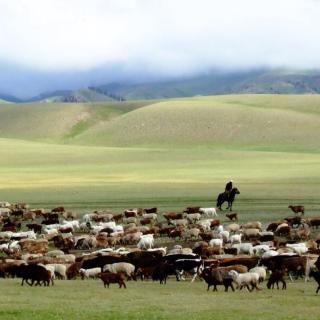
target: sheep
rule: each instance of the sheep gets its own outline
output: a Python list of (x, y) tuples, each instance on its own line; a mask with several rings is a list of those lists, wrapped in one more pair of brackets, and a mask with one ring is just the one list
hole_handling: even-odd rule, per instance
[[(237, 285), (240, 290), (244, 287), (246, 287), (249, 291), (252, 291), (255, 287), (256, 290), (260, 290), (260, 288), (258, 286), (259, 278), (259, 274), (254, 272), (249, 272), (240, 274), (236, 271), (234, 270), (232, 270), (228, 273), (237, 284)], [(249, 285), (251, 285), (251, 290), (250, 289)]]
[(81, 268), (79, 271), (79, 272), (80, 275), (83, 281), (85, 277), (86, 278), (88, 279), (91, 278), (96, 278), (101, 272), (101, 268), (99, 267), (96, 268), (86, 269)]
[(253, 239), (258, 239), (260, 236), (260, 229), (256, 228), (247, 228), (243, 230), (243, 235), (244, 239), (250, 240)]
[(229, 239), (231, 243), (232, 244), (237, 243), (241, 243), (241, 235), (239, 234), (233, 234), (235, 235), (231, 235)]
[(299, 255), (300, 255), (304, 254), (308, 252), (308, 249), (305, 243), (299, 243), (289, 244), (290, 243), (286, 244), (286, 247), (289, 248), (293, 249), (293, 253), (294, 252)]
[(54, 272), (57, 277), (61, 279), (66, 279), (66, 272), (67, 268), (66, 265), (57, 263), (53, 264), (47, 264), (46, 266), (54, 267), (53, 268)]
[(123, 218), (123, 222), (126, 224), (131, 223), (135, 223), (137, 226), (138, 221), (136, 217), (128, 217), (126, 218), (127, 217)]
[(238, 249), (237, 250), (237, 254), (247, 254), (252, 255), (253, 251), (253, 245), (250, 243), (241, 243), (239, 244), (234, 244), (230, 247)]
[(261, 266), (259, 267), (260, 266), (256, 267), (255, 267), (249, 270), (249, 272), (253, 273), (257, 273), (259, 276), (259, 281), (260, 283), (264, 281), (266, 278), (267, 273), (266, 272), (266, 268)]
[(155, 213), (146, 213), (141, 216), (145, 219), (148, 219), (157, 220), (157, 214)]
[(63, 226), (67, 226), (71, 227), (74, 230), (79, 230), (80, 228), (80, 222), (77, 220), (70, 221), (64, 220), (63, 219), (62, 224)]
[(103, 272), (119, 273), (123, 273), (129, 278), (133, 278), (135, 281), (135, 267), (133, 264), (125, 262), (121, 262), (117, 263), (109, 264), (104, 265), (104, 266), (102, 269)]
[(113, 273), (108, 273), (100, 273), (96, 276), (101, 279), (104, 285), (104, 287), (108, 286), (109, 289), (109, 283), (118, 283), (120, 288), (123, 286), (126, 290), (126, 285), (124, 281), (125, 279), (125, 275), (121, 273), (117, 274)]
[(195, 223), (201, 219), (201, 214), (199, 213), (196, 213), (192, 214), (186, 214), (185, 218), (191, 223)]
[(288, 236), (290, 234), (291, 228), (287, 223), (282, 223), (278, 225), (274, 233), (276, 234), (274, 235), (281, 236)]
[(45, 265), (41, 263), (39, 263), (38, 266), (42, 266), (43, 267), (50, 272), (50, 280), (52, 284), (53, 285), (54, 285), (55, 275), (54, 267), (50, 265), (49, 264)]
[(219, 227), (218, 225), (216, 229), (218, 233), (220, 233), (224, 231), (224, 229), (223, 225), (219, 225)]
[(277, 289), (279, 289), (278, 282), (282, 282), (283, 286), (282, 285), (282, 290), (285, 290), (286, 288), (286, 283), (284, 279), (285, 273), (285, 271), (281, 270), (276, 270), (272, 272), (267, 283), (267, 288), (269, 289), (274, 288), (274, 284), (278, 285), (277, 286)]
[(262, 231), (262, 223), (258, 221), (252, 221), (254, 222), (249, 222), (245, 224), (244, 224), (240, 227), (243, 229), (259, 229), (259, 231)]
[(211, 225), (212, 219), (208, 219), (204, 220), (201, 220), (196, 224), (205, 231), (210, 231), (211, 229)]
[(270, 250), (270, 249), (269, 245), (263, 244), (259, 245), (254, 246), (252, 252), (257, 256), (261, 256), (266, 252)]
[(154, 239), (153, 234), (146, 234), (148, 235), (143, 235), (141, 236), (139, 241), (137, 245), (138, 248), (144, 250), (142, 249), (146, 250), (152, 248), (154, 244)]
[(230, 219), (228, 220), (234, 221), (232, 220), (236, 220), (237, 222), (238, 218), (238, 214), (236, 213), (226, 213), (226, 217)]
[(207, 216), (208, 217), (214, 217), (214, 216), (218, 217), (218, 215), (216, 211), (216, 208), (212, 208), (214, 207), (210, 208), (201, 208), (200, 207), (199, 212)]
[(200, 230), (197, 228), (194, 228), (190, 229), (186, 230), (186, 231), (184, 235), (185, 239), (193, 239), (193, 238), (197, 239), (199, 238)]
[(61, 250), (53, 250), (48, 252), (44, 255), (46, 256), (51, 257), (56, 257), (62, 255), (64, 255), (64, 252)]
[(178, 219), (174, 220), (170, 221), (172, 222), (169, 222), (175, 226), (181, 226), (186, 227), (188, 224), (188, 220), (186, 219)]
[(209, 243), (210, 246), (213, 247), (218, 247), (222, 248), (223, 246), (223, 240), (221, 239), (211, 239)]
[(224, 243), (227, 243), (229, 240), (229, 235), (230, 235), (229, 231), (223, 230), (225, 231), (221, 231), (219, 234), (219, 238), (223, 240)]

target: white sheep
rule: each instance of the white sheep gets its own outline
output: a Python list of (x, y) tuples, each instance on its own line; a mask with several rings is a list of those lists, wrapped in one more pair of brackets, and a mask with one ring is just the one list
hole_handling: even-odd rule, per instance
[(235, 223), (232, 223), (228, 225), (227, 224), (226, 229), (231, 233), (235, 233), (239, 231), (240, 229), (240, 225)]
[(209, 243), (210, 246), (213, 247), (218, 247), (222, 248), (223, 244), (223, 240), (221, 239), (211, 239)]
[(270, 251), (270, 249), (269, 245), (263, 244), (259, 245), (254, 246), (252, 251), (253, 253), (254, 254), (258, 256), (262, 256), (265, 252)]
[(279, 255), (279, 252), (278, 252), (274, 250), (270, 250), (268, 251), (264, 253), (263, 253), (261, 258), (263, 259)]
[(219, 238), (223, 240), (224, 243), (227, 243), (229, 241), (229, 237), (230, 235), (229, 231), (225, 230), (223, 232), (222, 230), (219, 234)]
[[(257, 289), (255, 290), (260, 290), (260, 288), (258, 288), (259, 278), (259, 274), (254, 272), (250, 272), (244, 273), (239, 274), (237, 271), (233, 270), (232, 270), (228, 273), (232, 278), (237, 284), (237, 286), (240, 290), (244, 287), (246, 287), (249, 291), (252, 291), (255, 287)], [(249, 285), (251, 285), (251, 290), (250, 289)]]
[(304, 254), (308, 252), (308, 247), (307, 249), (306, 243), (297, 243), (289, 244), (290, 243), (286, 244), (287, 249), (288, 248), (291, 248), (296, 254), (300, 255)]
[(56, 275), (60, 278), (62, 279), (66, 279), (66, 272), (67, 268), (66, 265), (62, 264), (55, 263), (57, 264), (48, 264), (45, 266), (49, 266), (53, 268), (55, 275)]
[(231, 244), (240, 243), (241, 243), (241, 235), (239, 234), (233, 234), (235, 235), (231, 235), (229, 239), (231, 243)]
[(199, 212), (202, 213), (208, 217), (218, 217), (218, 215), (216, 211), (216, 208), (212, 208), (214, 207), (210, 208), (201, 208), (200, 207)]
[(264, 281), (266, 279), (267, 271), (266, 273), (266, 268), (262, 266), (259, 266), (255, 267), (249, 270), (250, 273), (257, 273), (259, 276), (259, 281), (260, 283)]
[(97, 277), (100, 272), (101, 274), (101, 268), (97, 267), (98, 268), (85, 269), (81, 268), (79, 271), (80, 277), (81, 275), (82, 281), (85, 278), (89, 279), (90, 278), (95, 278)]
[(250, 243), (242, 243), (238, 244), (234, 244), (233, 243), (232, 248), (236, 248), (237, 250), (237, 254), (247, 254), (252, 255), (253, 251), (253, 245)]
[(142, 250), (146, 250), (152, 248), (154, 245), (154, 239), (153, 234), (146, 234), (148, 235), (143, 235), (141, 236), (139, 241), (137, 245), (138, 248)]
[(211, 229), (211, 225), (212, 219), (208, 219), (204, 220), (200, 220), (197, 224), (199, 226), (205, 230), (203, 231), (210, 231)]
[(112, 273), (118, 273), (122, 272), (126, 274), (127, 277), (135, 279), (135, 273), (134, 275), (135, 270), (135, 266), (133, 264), (125, 262), (121, 262), (117, 263), (109, 264), (104, 265), (103, 270), (102, 268), (103, 272), (104, 272), (108, 271)]

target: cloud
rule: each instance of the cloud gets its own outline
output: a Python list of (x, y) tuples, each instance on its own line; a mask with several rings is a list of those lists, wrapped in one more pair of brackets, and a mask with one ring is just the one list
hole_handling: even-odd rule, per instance
[(313, 0), (223, 0), (58, 0), (0, 0), (0, 60), (46, 71), (77, 70), (85, 70), (108, 64), (116, 64), (129, 71), (142, 68), (147, 71), (170, 75), (191, 73), (217, 67), (226, 68), (245, 68), (261, 66), (286, 66), (300, 68), (320, 68), (320, 44), (318, 40), (320, 31), (320, 2)]

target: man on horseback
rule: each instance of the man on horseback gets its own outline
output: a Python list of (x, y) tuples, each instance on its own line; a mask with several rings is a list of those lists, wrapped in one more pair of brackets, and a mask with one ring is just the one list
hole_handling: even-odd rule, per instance
[(229, 180), (231, 181), (228, 181), (225, 187), (225, 191), (224, 192), (219, 194), (217, 199), (217, 203), (216, 206), (221, 210), (222, 210), (221, 206), (224, 202), (228, 202), (228, 207), (226, 208), (231, 210), (230, 211), (232, 210), (232, 204), (235, 199), (235, 196), (239, 194), (240, 194), (240, 192), (237, 188), (233, 187), (233, 180)]
[(227, 182), (225, 188), (225, 192), (228, 196), (229, 195), (233, 187), (233, 180), (231, 180)]

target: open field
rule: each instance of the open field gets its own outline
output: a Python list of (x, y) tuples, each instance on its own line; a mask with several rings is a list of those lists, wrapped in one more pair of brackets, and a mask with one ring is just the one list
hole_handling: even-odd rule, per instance
[(0, 160), (0, 182), (1, 198), (16, 202), (23, 201), (39, 207), (63, 204), (80, 212), (89, 210), (109, 207), (117, 211), (127, 207), (156, 205), (162, 210), (177, 210), (189, 205), (213, 206), (218, 193), (222, 191), (226, 180), (232, 177), (242, 193), (235, 203), (235, 208), (246, 220), (256, 215), (270, 219), (287, 213), (287, 203), (304, 203), (309, 214), (316, 215), (320, 210), (318, 201), (320, 178), (320, 144), (318, 139), (320, 130), (320, 95), (287, 96), (267, 95), (234, 95), (170, 100), (161, 102), (145, 101), (118, 103), (110, 102), (94, 104), (29, 104), (20, 105), (10, 104), (0, 106), (0, 147), (3, 151)]
[[(29, 203), (33, 207), (51, 208), (62, 205), (81, 214), (108, 207), (118, 213), (129, 207), (158, 207), (159, 211), (180, 210), (188, 206), (214, 206), (217, 194), (223, 191), (226, 180), (232, 178), (241, 192), (234, 204), (234, 210), (239, 213), (240, 221), (259, 220), (265, 223), (291, 215), (287, 204), (305, 204), (307, 216), (320, 216), (319, 192), (320, 188), (320, 96), (237, 95), (157, 101), (142, 101), (121, 103), (77, 104), (0, 104), (0, 200)], [(298, 319), (319, 320), (320, 309), (314, 281), (289, 283), (287, 292), (264, 289), (256, 293), (240, 292), (224, 293), (220, 287), (218, 293), (207, 292), (205, 283), (198, 281), (193, 283), (170, 280), (166, 286), (150, 282), (128, 282), (128, 290), (118, 290), (116, 284), (105, 290), (99, 281), (57, 281), (53, 288), (20, 286), (20, 279), (0, 279), (0, 319), (122, 319), (186, 319), (186, 314), (193, 319)], [(225, 222), (224, 214), (220, 213), (220, 219)]]
[(318, 320), (320, 312), (319, 298), (315, 293), (316, 284), (312, 281), (307, 283), (302, 282), (288, 283), (287, 291), (277, 290), (267, 290), (263, 284), (263, 290), (259, 292), (238, 291), (225, 293), (220, 286), (217, 292), (207, 292), (205, 283), (198, 281), (194, 283), (171, 280), (165, 285), (150, 281), (127, 282), (127, 289), (119, 290), (117, 284), (111, 284), (109, 289), (105, 289), (100, 280), (86, 280), (56, 281), (54, 287), (32, 287), (26, 286), (20, 287), (20, 279), (1, 279), (0, 283), (1, 287), (0, 296), (0, 318), (8, 320), (41, 319), (51, 320), (56, 319), (146, 319), (186, 319), (186, 313), (190, 319), (219, 319), (223, 320), (232, 319), (247, 320), (254, 319), (299, 319)]

